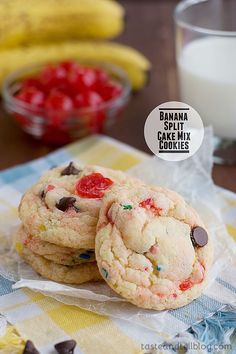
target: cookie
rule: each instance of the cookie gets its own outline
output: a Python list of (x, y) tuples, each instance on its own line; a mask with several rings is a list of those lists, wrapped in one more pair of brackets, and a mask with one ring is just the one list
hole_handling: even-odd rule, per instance
[(161, 310), (178, 308), (189, 303), (200, 295), (207, 283), (207, 278), (212, 260), (213, 250), (211, 238), (199, 216), (184, 200), (181, 196), (174, 192), (163, 188), (143, 186), (135, 188), (125, 188), (114, 187), (106, 195), (103, 200), (98, 222), (95, 248), (97, 263), (102, 276), (112, 289), (132, 303), (143, 308)]
[(72, 266), (73, 265), (89, 262), (95, 262), (95, 254), (94, 250), (77, 249), (66, 247), (61, 247), (57, 245), (44, 241), (37, 237), (33, 237), (27, 234), (22, 224), (17, 231), (16, 236), (17, 242), (21, 242), (26, 247), (36, 254), (42, 256), (47, 259), (59, 264)]
[(23, 195), (19, 208), (19, 215), (27, 233), (33, 236), (39, 237), (41, 240), (65, 247), (84, 249), (94, 249), (96, 228), (102, 198), (107, 191), (115, 184), (138, 183), (131, 178), (127, 176), (122, 172), (95, 166), (86, 166), (84, 167), (71, 163), (68, 166), (55, 168), (44, 174), (40, 180)]
[(61, 265), (53, 262), (45, 258), (34, 253), (22, 244), (20, 250), (18, 244), (18, 251), (23, 259), (39, 274), (45, 278), (58, 282), (64, 283), (75, 284), (80, 284), (91, 281), (98, 281), (102, 279), (97, 267), (96, 262), (87, 263), (79, 264), (81, 265), (69, 266)]

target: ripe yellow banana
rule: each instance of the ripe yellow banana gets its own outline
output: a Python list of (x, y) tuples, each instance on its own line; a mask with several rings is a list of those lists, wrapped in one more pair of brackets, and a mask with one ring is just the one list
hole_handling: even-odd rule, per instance
[(88, 41), (74, 41), (70, 42), (65, 42), (47, 45), (24, 47), (9, 49), (4, 51), (0, 51), (0, 86), (5, 76), (13, 71), (22, 67), (36, 63), (45, 63), (56, 62), (69, 59), (74, 59), (84, 61), (92, 61), (109, 62), (121, 67), (126, 73), (132, 85), (133, 89), (137, 90), (141, 88), (146, 84), (149, 70), (150, 70), (150, 62), (138, 51), (130, 47), (120, 44), (112, 42)]
[(107, 0), (25, 0), (0, 0), (0, 49), (14, 47), (24, 44), (34, 44), (84, 38), (96, 38), (105, 39), (114, 37), (122, 32), (124, 25), (124, 11), (122, 6), (116, 2)]

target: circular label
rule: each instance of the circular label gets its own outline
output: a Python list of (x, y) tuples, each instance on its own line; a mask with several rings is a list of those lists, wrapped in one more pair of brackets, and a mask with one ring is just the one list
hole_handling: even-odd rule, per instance
[(202, 143), (204, 135), (204, 127), (200, 115), (190, 106), (181, 102), (170, 101), (162, 104), (156, 107), (149, 115), (145, 123), (144, 131), (145, 141), (152, 152), (159, 157), (168, 161), (179, 161), (184, 160), (192, 156), (198, 150)]

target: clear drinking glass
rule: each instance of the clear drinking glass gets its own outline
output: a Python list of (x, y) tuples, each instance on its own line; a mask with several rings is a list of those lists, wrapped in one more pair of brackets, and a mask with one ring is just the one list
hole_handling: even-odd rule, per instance
[(176, 36), (176, 53), (181, 101), (191, 105), (198, 111), (202, 118), (205, 126), (209, 125), (213, 126), (218, 145), (216, 153), (216, 162), (236, 164), (236, 0), (186, 0), (179, 3), (175, 10)]

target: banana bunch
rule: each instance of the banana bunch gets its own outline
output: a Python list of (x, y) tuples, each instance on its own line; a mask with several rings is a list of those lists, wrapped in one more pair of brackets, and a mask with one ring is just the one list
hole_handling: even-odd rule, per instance
[(26, 0), (0, 0), (0, 48), (8, 48), (28, 44), (61, 41), (70, 39), (93, 38), (105, 39), (113, 37), (120, 34), (124, 27), (124, 12), (123, 7), (114, 1), (106, 0)]
[(21, 67), (37, 63), (46, 63), (72, 59), (84, 61), (105, 61), (113, 63), (122, 68), (127, 74), (134, 90), (138, 90), (146, 84), (150, 67), (150, 63), (141, 53), (127, 46), (112, 42), (101, 41), (115, 36), (121, 33), (124, 27), (124, 8), (115, 1), (107, 0), (6, 0), (0, 0), (0, 88), (6, 75)]
[(70, 42), (63, 42), (46, 45), (41, 45), (9, 49), (0, 51), (0, 85), (2, 85), (3, 79), (11, 72), (24, 66), (27, 66), (36, 63), (45, 63), (56, 62), (71, 59), (86, 61), (110, 62), (122, 68), (126, 73), (135, 91), (141, 88), (146, 84), (150, 67), (149, 61), (138, 51), (130, 47), (120, 44), (112, 42), (92, 41), (72, 41)]

